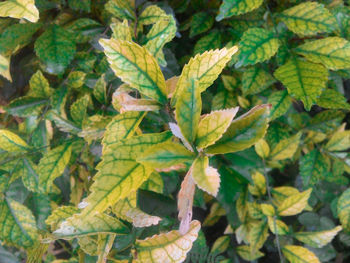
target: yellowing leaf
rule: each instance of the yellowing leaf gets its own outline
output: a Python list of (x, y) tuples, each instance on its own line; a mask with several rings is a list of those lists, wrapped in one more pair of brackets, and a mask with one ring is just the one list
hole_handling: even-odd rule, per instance
[(157, 216), (153, 216), (146, 213), (137, 208), (133, 208), (126, 212), (126, 216), (131, 219), (131, 221), (135, 227), (148, 227), (152, 225), (156, 225), (162, 220), (161, 218)]
[(241, 246), (236, 247), (236, 250), (239, 256), (243, 258), (244, 260), (248, 261), (252, 261), (264, 256), (265, 254), (259, 251), (256, 251), (252, 252), (251, 248), (249, 246), (243, 245)]
[(308, 203), (308, 200), (312, 191), (311, 187), (310, 189), (307, 190), (303, 192), (292, 195), (283, 200), (279, 206), (278, 207), (277, 211), (278, 215), (283, 216), (290, 216), (298, 214), (304, 210)]
[(350, 132), (349, 130), (347, 131), (339, 131), (335, 132), (325, 146), (325, 148), (329, 151), (339, 151), (348, 150), (346, 149), (350, 148)]
[(166, 101), (166, 91), (165, 80), (161, 71), (154, 57), (144, 48), (135, 43), (121, 40), (109, 39), (101, 39), (99, 41), (103, 48), (111, 67), (117, 76), (124, 82), (128, 84), (133, 88), (137, 89), (143, 94), (164, 104)]
[(90, 100), (90, 98), (89, 94), (86, 94), (86, 95), (76, 100), (71, 106), (70, 112), (73, 120), (80, 126), (81, 126), (83, 122), (86, 117), (87, 108)]
[(29, 149), (29, 147), (26, 142), (17, 135), (7, 130), (1, 129), (0, 130), (0, 149), (10, 152), (21, 152), (25, 151)]
[(175, 165), (194, 160), (195, 154), (185, 148), (185, 147), (178, 143), (168, 142), (163, 143), (150, 148), (149, 150), (141, 154), (141, 156), (137, 158), (137, 161), (152, 168), (157, 169), (167, 168), (171, 167)]
[(265, 159), (269, 156), (270, 150), (270, 148), (268, 144), (264, 139), (261, 139), (254, 145), (256, 153), (262, 158)]
[(132, 4), (131, 5), (130, 1), (122, 0), (110, 0), (106, 3), (105, 8), (109, 13), (110, 13), (117, 18), (121, 19), (121, 20), (125, 19), (130, 20), (134, 20), (135, 18), (135, 12), (134, 12)]
[(184, 67), (177, 83), (176, 89), (171, 101), (171, 105), (175, 106), (177, 98), (181, 93), (182, 89), (186, 87), (192, 78), (198, 81), (199, 88), (201, 92), (205, 91), (217, 78), (223, 69), (230, 60), (233, 55), (237, 52), (238, 48), (235, 46), (229, 49), (224, 48), (220, 49), (207, 51), (202, 54), (199, 54), (192, 58), (190, 60)]
[(141, 188), (142, 189), (159, 193), (163, 193), (164, 183), (162, 177), (158, 172), (154, 171), (150, 176), (147, 181), (145, 181)]
[(264, 220), (262, 220), (255, 223), (253, 223), (251, 229), (249, 233), (249, 243), (252, 251), (256, 251), (260, 249), (264, 244), (268, 237), (268, 225), (266, 221)]
[(192, 79), (186, 86), (182, 88), (181, 93), (180, 93), (176, 103), (176, 108), (175, 115), (177, 122), (182, 134), (189, 143), (192, 143), (195, 139), (197, 133), (200, 116), (202, 108), (201, 94), (200, 93), (199, 82)]
[(73, 71), (71, 72), (70, 72), (67, 78), (66, 83), (69, 88), (76, 89), (80, 88), (84, 83), (85, 81), (86, 73), (81, 71)]
[(261, 68), (257, 66), (253, 67), (251, 67), (245, 70), (242, 76), (242, 88), (243, 94), (244, 96), (258, 93), (269, 87), (271, 84), (275, 82), (274, 78), (266, 71)]
[(167, 15), (164, 10), (160, 8), (156, 5), (150, 5), (144, 9), (138, 18), (138, 21), (140, 24), (147, 25), (153, 24), (160, 20), (164, 19), (168, 16)]
[(45, 223), (50, 226), (53, 231), (57, 229), (62, 222), (66, 219), (74, 215), (74, 214), (79, 212), (79, 209), (75, 207), (71, 206), (61, 206), (57, 208), (56, 208), (46, 220)]
[(0, 75), (1, 75), (10, 81), (12, 81), (12, 80), (10, 72), (10, 60), (4, 56), (0, 54)]
[(335, 18), (322, 4), (315, 2), (305, 2), (300, 4), (286, 10), (282, 12), (279, 16), (289, 29), (295, 33), (301, 36), (310, 36), (319, 33), (327, 32), (331, 32), (336, 29), (337, 23)]
[(159, 110), (161, 105), (156, 101), (155, 100), (145, 99), (136, 99), (128, 94), (128, 91), (123, 90), (119, 88), (113, 94), (113, 103), (114, 107), (118, 106), (117, 110), (121, 113), (123, 113), (129, 111), (154, 111)]
[(282, 91), (278, 91), (271, 94), (268, 99), (268, 103), (272, 105), (270, 113), (270, 116), (271, 120), (275, 119), (283, 115), (287, 112), (291, 105), (291, 98), (288, 94), (287, 90), (280, 90)]
[(131, 29), (128, 24), (128, 22), (125, 18), (123, 21), (124, 22), (115, 21), (110, 25), (113, 33), (112, 36), (112, 38), (119, 40), (132, 41), (132, 36)]
[(304, 247), (291, 245), (287, 245), (282, 248), (282, 251), (284, 255), (290, 262), (291, 263), (320, 263), (319, 259), (318, 259), (314, 253)]
[(224, 0), (221, 6), (220, 7), (219, 13), (216, 18), (217, 21), (220, 21), (226, 18), (233, 16), (235, 16), (253, 11), (253, 10), (258, 8), (263, 2), (262, 0)]
[(37, 22), (39, 18), (39, 12), (35, 5), (35, 0), (7, 0), (9, 1), (4, 1), (0, 3), (0, 17), (10, 17), (19, 19), (24, 18), (33, 23)]
[(312, 105), (316, 103), (318, 98), (322, 93), (326, 86), (326, 83), (328, 79), (328, 72), (326, 68), (319, 64), (316, 64), (296, 58), (293, 58), (277, 69), (274, 74), (277, 79), (283, 83), (283, 85), (287, 87), (289, 94), (302, 101), (306, 109), (310, 110)]
[(202, 156), (204, 157), (199, 157), (194, 161), (191, 170), (192, 168), (192, 177), (196, 184), (199, 188), (214, 196), (216, 196), (218, 192), (220, 185), (220, 176), (216, 169), (212, 167), (209, 166), (209, 160), (207, 156)]
[(350, 43), (345, 39), (337, 37), (327, 37), (322, 39), (318, 40), (311, 41), (297, 47), (296, 52), (304, 56), (309, 60), (315, 63), (319, 63), (323, 64), (327, 68), (333, 70), (345, 69), (350, 67)]
[(326, 89), (321, 95), (318, 99), (317, 104), (318, 105), (324, 108), (331, 109), (344, 109), (348, 110), (350, 109), (350, 105), (347, 101), (343, 94), (335, 90), (331, 89)]
[(225, 210), (218, 202), (214, 202), (210, 209), (210, 212), (205, 219), (203, 223), (203, 226), (212, 226), (215, 224), (219, 221), (221, 217), (226, 215), (226, 211)]
[(330, 230), (328, 230), (317, 232), (298, 232), (294, 234), (294, 237), (298, 240), (308, 245), (313, 247), (320, 248), (326, 245), (331, 242), (334, 237), (342, 230), (342, 226), (338, 226)]
[(72, 148), (70, 142), (65, 144), (57, 147), (51, 150), (45, 155), (43, 157), (40, 161), (38, 166), (39, 180), (39, 188), (43, 190), (43, 191), (47, 193), (52, 191), (53, 182), (57, 177), (61, 176), (64, 170), (70, 159)]
[(215, 143), (219, 139), (220, 139), (230, 125), (234, 117), (238, 111), (238, 106), (236, 108), (218, 111), (211, 112), (210, 114), (206, 115), (201, 119), (199, 124), (195, 143), (199, 149), (204, 148)]
[(266, 193), (266, 180), (264, 175), (259, 172), (255, 172), (252, 176), (253, 185), (249, 185), (248, 187), (249, 191), (252, 195), (261, 196), (265, 195)]
[(222, 236), (215, 240), (215, 241), (213, 245), (212, 246), (210, 253), (215, 254), (217, 255), (225, 252), (228, 248), (230, 244), (230, 237), (228, 236)]
[(47, 80), (44, 76), (40, 70), (39, 70), (34, 74), (33, 74), (29, 82), (30, 86), (29, 93), (28, 91), (27, 96), (42, 98), (46, 98), (51, 96), (53, 92), (53, 89), (51, 89)]
[(268, 119), (270, 106), (265, 104), (266, 105), (260, 105), (255, 107), (245, 114), (234, 120), (232, 122), (230, 126), (224, 134), (215, 144), (208, 147), (205, 151), (211, 154), (222, 154), (232, 152), (240, 151), (250, 147), (258, 141), (264, 136), (268, 126)]
[(239, 48), (238, 61), (235, 66), (238, 68), (242, 66), (251, 65), (264, 61), (271, 58), (277, 51), (279, 47), (279, 40), (275, 37), (273, 32), (262, 28), (250, 28), (244, 33), (239, 44)]
[(268, 223), (270, 231), (274, 234), (283, 235), (285, 235), (289, 233), (289, 229), (287, 225), (282, 221), (277, 219), (275, 221), (273, 217), (269, 216), (268, 219)]
[(199, 221), (192, 221), (188, 232), (182, 235), (176, 230), (171, 231), (167, 233), (156, 235), (153, 236), (144, 240), (136, 240), (135, 249), (137, 254), (132, 262), (147, 262), (162, 263), (166, 262), (173, 263), (178, 263), (183, 262), (186, 258), (187, 254), (192, 247), (193, 242), (197, 239), (198, 233), (200, 229), (200, 225)]
[(289, 138), (284, 139), (279, 142), (272, 150), (270, 156), (271, 159), (276, 160), (282, 160), (290, 158), (292, 158), (299, 146), (300, 140), (302, 133), (300, 132), (295, 135)]
[(262, 219), (264, 217), (264, 213), (263, 215), (261, 207), (257, 202), (247, 202), (248, 211), (249, 215), (250, 218), (255, 219)]
[(292, 195), (298, 194), (299, 192), (297, 188), (287, 186), (283, 186), (281, 187), (276, 187), (272, 189), (273, 201), (276, 206), (278, 206), (281, 204), (283, 200)]
[(116, 235), (114, 234), (99, 234), (98, 237), (98, 258), (96, 263), (107, 263), (107, 258), (109, 253), (113, 246)]
[(340, 222), (341, 222), (342, 226), (346, 231), (350, 231), (350, 189), (346, 189), (348, 190), (344, 191), (338, 200), (337, 206), (337, 210)]
[(264, 203), (260, 205), (261, 207), (262, 213), (267, 216), (274, 216), (275, 214), (275, 209), (272, 205), (268, 204), (264, 204)]
[(330, 158), (329, 160), (328, 156), (321, 152), (317, 149), (314, 149), (299, 159), (300, 167), (300, 174), (302, 178), (304, 186), (314, 185), (315, 184), (326, 177), (328, 174), (331, 167)]

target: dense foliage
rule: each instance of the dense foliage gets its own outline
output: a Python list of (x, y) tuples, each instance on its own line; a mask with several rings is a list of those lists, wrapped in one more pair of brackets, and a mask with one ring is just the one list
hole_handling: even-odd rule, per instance
[(131, 0), (4, 0), (0, 5), (0, 262), (52, 262), (56, 263), (111, 262), (289, 262), (293, 263), (350, 262), (350, 157), (347, 151), (350, 147), (349, 112), (350, 44), (350, 7), (344, 1), (180, 0), (157, 1)]

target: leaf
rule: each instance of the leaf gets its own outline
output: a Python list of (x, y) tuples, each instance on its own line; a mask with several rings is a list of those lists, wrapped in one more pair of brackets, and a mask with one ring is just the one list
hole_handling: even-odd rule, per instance
[(160, 8), (156, 5), (149, 5), (144, 9), (138, 18), (138, 22), (143, 25), (148, 25), (153, 24), (167, 17), (167, 15), (164, 10)]
[(68, 0), (69, 7), (74, 10), (87, 12), (91, 12), (91, 0)]
[(125, 19), (130, 20), (135, 20), (135, 13), (129, 1), (121, 0), (109, 0), (105, 6), (105, 9), (110, 13), (117, 18), (121, 19), (121, 20)]
[(262, 28), (250, 28), (244, 33), (239, 44), (239, 48), (238, 61), (235, 66), (237, 68), (244, 66), (251, 65), (268, 60), (274, 55), (275, 55), (279, 47), (279, 40), (274, 36), (273, 32)]
[(221, 43), (221, 33), (217, 30), (212, 30), (212, 31), (200, 38), (196, 43), (194, 47), (194, 54), (200, 54), (204, 53), (208, 50), (214, 49), (214, 50), (218, 49), (222, 46)]
[(164, 183), (162, 177), (159, 173), (154, 171), (150, 176), (148, 180), (144, 182), (144, 183), (141, 187), (141, 189), (151, 191), (162, 194), (163, 193)]
[(35, 98), (27, 96), (23, 96), (13, 100), (11, 102), (6, 108), (5, 106), (5, 110), (12, 115), (23, 117), (35, 116), (39, 115), (43, 107), (49, 102), (48, 99), (39, 98)]
[(110, 121), (106, 128), (102, 142), (104, 151), (110, 145), (112, 145), (123, 139), (129, 138), (134, 135), (135, 131), (138, 127), (145, 115), (143, 112), (125, 112), (125, 113), (117, 115)]
[(102, 75), (96, 82), (94, 86), (93, 93), (94, 97), (102, 104), (106, 104), (107, 102), (107, 84), (105, 80), (105, 75)]
[(74, 57), (76, 50), (76, 46), (72, 36), (70, 32), (57, 25), (53, 25), (46, 30), (35, 42), (35, 51), (40, 60), (44, 63), (46, 67), (46, 71), (51, 74), (62, 74), (70, 63)]
[(336, 131), (329, 140), (325, 146), (325, 150), (326, 149), (329, 151), (343, 151), (348, 149), (349, 147), (350, 149), (350, 132), (349, 130), (345, 131), (341, 130), (340, 131)]
[(49, 120), (54, 121), (56, 125), (61, 131), (74, 134), (79, 134), (77, 133), (81, 132), (81, 129), (75, 125), (75, 124), (63, 118), (58, 114), (54, 111), (52, 110), (48, 112), (47, 117)]
[(0, 75), (1, 75), (7, 79), (7, 80), (12, 81), (11, 75), (10, 72), (10, 60), (2, 55), (0, 53)]
[(70, 142), (65, 144), (57, 147), (47, 152), (40, 161), (38, 166), (39, 180), (39, 187), (44, 192), (48, 193), (52, 191), (53, 182), (57, 177), (61, 176), (64, 170), (70, 159), (72, 148)]
[(118, 220), (112, 217), (102, 213), (97, 213), (92, 217), (80, 218), (74, 215), (61, 223), (58, 229), (53, 232), (54, 237), (58, 239), (70, 239), (75, 237), (79, 237), (89, 235), (107, 233), (113, 233), (121, 235), (129, 233), (129, 229), (122, 223)]
[(195, 139), (197, 133), (200, 116), (202, 108), (202, 103), (200, 91), (199, 82), (192, 79), (187, 85), (186, 87), (182, 88), (181, 93), (180, 93), (176, 103), (176, 108), (175, 115), (178, 125), (180, 128), (181, 132), (187, 141), (191, 144)]
[(236, 250), (239, 256), (243, 258), (244, 260), (248, 261), (252, 261), (264, 256), (265, 254), (259, 251), (254, 251), (253, 253), (251, 249), (249, 246), (243, 245), (242, 246), (238, 246), (237, 245)]
[(84, 84), (86, 73), (85, 73), (81, 71), (71, 71), (68, 76), (66, 80), (66, 83), (69, 88), (76, 89), (80, 88)]
[(178, 143), (168, 142), (164, 142), (166, 143), (159, 144), (149, 149), (143, 153), (136, 160), (146, 166), (156, 169), (169, 168), (176, 165), (192, 161), (195, 157), (194, 153), (186, 149), (185, 147)]
[(294, 234), (294, 237), (301, 242), (313, 247), (320, 248), (324, 247), (326, 245), (331, 242), (334, 237), (342, 230), (342, 226), (338, 226), (334, 228), (333, 229), (324, 231), (316, 232), (298, 232)]
[(238, 111), (238, 107), (219, 111), (214, 111), (209, 114), (205, 115), (200, 121), (198, 127), (195, 143), (198, 148), (202, 149), (207, 147), (213, 144), (220, 139), (230, 125), (233, 119)]
[(97, 167), (98, 172), (94, 178), (95, 180), (90, 189), (91, 193), (83, 202), (85, 208), (83, 210), (80, 216), (83, 218), (87, 216), (91, 216), (95, 213), (105, 211), (108, 207), (113, 205), (120, 200), (125, 198), (133, 191), (137, 190), (150, 175), (152, 170), (140, 164), (135, 161), (139, 155), (155, 145), (166, 141), (171, 137), (171, 132), (165, 132), (163, 133), (154, 133), (137, 136), (128, 139), (120, 140), (119, 142), (109, 146), (103, 153), (102, 160)]
[(74, 214), (79, 212), (79, 209), (75, 207), (71, 206), (61, 206), (57, 208), (56, 208), (46, 220), (45, 223), (51, 227), (51, 230), (55, 230), (58, 229), (60, 224), (66, 219), (74, 215)]
[(33, 74), (29, 82), (30, 88), (29, 93), (28, 91), (27, 96), (29, 96), (39, 98), (47, 98), (51, 96), (53, 92), (53, 90), (51, 89), (47, 80), (44, 76), (40, 70), (39, 70), (34, 74)]
[(248, 187), (248, 189), (251, 194), (257, 196), (262, 196), (266, 194), (266, 180), (264, 175), (259, 172), (255, 172), (252, 176), (253, 185), (249, 184)]
[(333, 109), (344, 109), (348, 110), (350, 109), (350, 105), (347, 103), (347, 99), (339, 92), (335, 90), (331, 89), (326, 89), (321, 95), (318, 99), (317, 102), (318, 105), (324, 108)]
[(153, 225), (157, 225), (162, 219), (160, 217), (156, 216), (152, 216), (144, 212), (137, 208), (133, 208), (126, 212), (126, 216), (131, 219), (132, 222), (135, 227), (148, 227)]
[(27, 248), (32, 247), (37, 241), (39, 237), (37, 231), (36, 222), (34, 217), (32, 213), (28, 208), (14, 200), (10, 198), (6, 198), (0, 202), (0, 221), (1, 225), (0, 238), (3, 242), (4, 241), (10, 245)]
[(316, 257), (314, 253), (304, 247), (291, 245), (287, 245), (282, 248), (282, 251), (285, 257), (292, 263), (320, 263), (319, 259)]
[(258, 93), (269, 87), (271, 84), (275, 82), (275, 81), (271, 75), (267, 72), (259, 67), (250, 67), (244, 71), (242, 78), (242, 88), (243, 94), (244, 96)]
[(291, 105), (291, 99), (289, 95), (288, 94), (287, 90), (280, 90), (282, 91), (277, 91), (271, 94), (268, 99), (268, 103), (272, 105), (270, 113), (270, 117), (272, 121), (273, 120), (283, 115), (287, 112)]
[(110, 26), (111, 28), (113, 33), (112, 36), (112, 38), (119, 40), (132, 41), (132, 34), (131, 29), (128, 24), (128, 22), (125, 18), (123, 21), (124, 22), (114, 21)]
[(86, 95), (78, 99), (73, 103), (72, 103), (70, 111), (72, 118), (76, 124), (77, 123), (80, 127), (86, 117), (87, 113), (87, 109), (90, 99), (90, 98), (89, 94), (86, 94)]
[(96, 263), (106, 263), (107, 261), (108, 254), (109, 254), (113, 246), (116, 236), (115, 234), (101, 234), (103, 235), (98, 235), (98, 258)]
[(132, 262), (153, 262), (157, 263), (170, 262), (183, 262), (185, 259), (187, 254), (192, 247), (193, 242), (197, 239), (198, 233), (200, 229), (200, 222), (195, 220), (191, 222), (190, 228), (188, 232), (182, 235), (176, 230), (171, 231), (163, 234), (155, 235), (144, 240), (136, 240), (135, 248), (137, 256)]
[(258, 8), (264, 2), (261, 0), (224, 0), (220, 7), (219, 12), (219, 13), (216, 18), (217, 21), (220, 21), (224, 19), (232, 16), (236, 16), (242, 14), (250, 12)]
[(249, 234), (249, 243), (252, 251), (254, 251), (254, 252), (258, 250), (263, 246), (269, 235), (268, 232), (268, 225), (266, 221), (264, 220), (262, 220), (252, 224)]
[(220, 184), (220, 175), (215, 168), (209, 166), (209, 160), (207, 156), (202, 156), (204, 157), (199, 157), (194, 161), (191, 170), (192, 168), (192, 177), (198, 187), (208, 193), (214, 196), (216, 196), (219, 190)]
[(9, 131), (8, 130), (0, 129), (0, 149), (10, 152), (22, 152), (28, 150), (30, 148), (26, 142), (17, 135), (16, 134)]
[(38, 21), (39, 17), (39, 12), (35, 5), (35, 1), (33, 0), (7, 0), (9, 1), (4, 1), (0, 3), (0, 17), (10, 17), (19, 19), (24, 18), (29, 21), (34, 23)]
[(23, 158), (18, 161), (18, 163), (16, 169), (18, 169), (20, 174), (20, 176), (25, 187), (29, 190), (33, 192), (40, 192), (39, 189), (39, 182), (37, 166), (27, 158)]
[(322, 93), (326, 86), (326, 83), (328, 79), (328, 72), (326, 68), (321, 65), (301, 60), (302, 59), (293, 58), (285, 64), (281, 66), (276, 70), (274, 74), (277, 79), (283, 83), (283, 85), (287, 87), (288, 93), (292, 95), (296, 98), (302, 100), (306, 109), (310, 110), (312, 105), (316, 103), (318, 98)]
[(311, 187), (310, 189), (307, 190), (303, 192), (292, 195), (283, 200), (279, 205), (277, 211), (278, 215), (283, 216), (290, 216), (298, 214), (307, 206), (308, 202), (308, 200), (312, 191)]
[(101, 44), (103, 48), (111, 67), (115, 73), (121, 80), (139, 91), (143, 94), (158, 101), (163, 104), (166, 102), (166, 86), (164, 77), (154, 57), (147, 51), (145, 47), (142, 47), (135, 43), (121, 40), (109, 39), (100, 39), (99, 43)]
[(278, 15), (288, 28), (296, 34), (303, 36), (310, 36), (314, 35), (318, 33), (329, 33), (333, 31), (337, 28), (337, 23), (335, 18), (328, 10), (324, 5), (316, 2), (305, 2), (288, 9), (284, 11)]
[(303, 180), (303, 185), (306, 186), (313, 185), (323, 179), (328, 175), (330, 168), (330, 161), (323, 153), (316, 149), (314, 149), (299, 159), (300, 174)]
[(174, 106), (176, 102), (177, 98), (181, 93), (183, 88), (187, 86), (191, 79), (198, 80), (199, 88), (201, 92), (205, 91), (210, 85), (212, 85), (228, 62), (230, 61), (233, 54), (237, 52), (238, 48), (236, 46), (229, 49), (224, 48), (219, 50), (213, 50), (207, 51), (202, 54), (199, 54), (192, 58), (190, 60), (184, 67), (177, 83), (175, 92), (173, 96), (171, 101), (171, 105)]
[(262, 158), (265, 159), (269, 156), (270, 152), (270, 148), (268, 144), (264, 139), (261, 139), (254, 145), (256, 153)]
[(211, 108), (211, 110), (221, 110), (226, 109), (233, 108), (238, 105), (237, 102), (237, 100), (234, 94), (234, 93), (231, 92), (225, 89), (222, 90), (217, 92), (213, 98)]
[(270, 154), (270, 158), (274, 160), (282, 160), (290, 158), (292, 158), (294, 155), (299, 146), (301, 135), (302, 137), (302, 132), (300, 132), (290, 137), (282, 140), (273, 148)]
[(244, 149), (248, 148), (252, 146), (264, 136), (268, 126), (268, 119), (270, 106), (266, 104), (257, 106), (233, 121), (230, 126), (224, 134), (214, 145), (210, 146), (205, 151), (210, 154), (222, 154), (232, 152), (240, 151)]
[(323, 64), (327, 68), (333, 70), (345, 69), (350, 67), (350, 45), (348, 41), (342, 38), (336, 37), (329, 37), (321, 39), (308, 42), (297, 47), (295, 50), (297, 53), (303, 55), (307, 59), (315, 63), (319, 63)]
[(274, 218), (270, 216), (268, 218), (268, 223), (270, 231), (274, 234), (283, 235), (287, 235), (289, 233), (289, 229), (288, 227), (283, 221), (279, 220), (274, 220)]
[(198, 12), (193, 15), (191, 19), (191, 27), (189, 37), (191, 38), (195, 36), (205, 32), (209, 30), (213, 25), (214, 21), (214, 17), (210, 14), (206, 12)]
[(350, 231), (350, 189), (348, 189), (344, 191), (339, 198), (337, 204), (337, 211), (339, 219), (345, 231)]
[(217, 255), (225, 252), (228, 248), (230, 244), (230, 237), (228, 236), (222, 236), (215, 240), (214, 244), (213, 244), (210, 252), (211, 254), (215, 254)]

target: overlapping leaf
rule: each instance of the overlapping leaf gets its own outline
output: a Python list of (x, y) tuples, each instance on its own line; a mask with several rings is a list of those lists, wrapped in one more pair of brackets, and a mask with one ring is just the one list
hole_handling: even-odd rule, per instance
[(287, 245), (282, 248), (282, 251), (284, 255), (290, 262), (291, 263), (320, 263), (319, 259), (318, 259), (314, 253), (304, 247), (292, 245)]
[(20, 18), (24, 18), (33, 23), (38, 21), (39, 17), (39, 12), (35, 5), (35, 0), (8, 0), (0, 3), (0, 16), (3, 17), (10, 17), (20, 19)]
[(216, 18), (217, 21), (221, 21), (222, 19), (227, 18), (232, 16), (236, 16), (242, 14), (253, 11), (253, 10), (258, 8), (263, 2), (262, 0), (224, 0), (220, 8), (218, 16)]
[(10, 131), (2, 129), (0, 129), (0, 149), (10, 152), (22, 152), (27, 150), (30, 148), (26, 142), (17, 135), (14, 133)]

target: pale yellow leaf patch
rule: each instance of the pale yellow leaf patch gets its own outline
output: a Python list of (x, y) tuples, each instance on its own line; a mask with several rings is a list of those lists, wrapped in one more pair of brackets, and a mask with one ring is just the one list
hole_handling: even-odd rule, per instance
[(38, 21), (39, 17), (39, 12), (35, 5), (35, 0), (10, 0), (6, 1), (0, 2), (0, 17), (10, 17), (19, 19), (23, 18), (29, 21), (34, 23)]
[(291, 263), (320, 263), (319, 259), (318, 259), (314, 253), (304, 247), (292, 245), (287, 245), (282, 248), (282, 251), (284, 255), (290, 262)]
[(298, 214), (303, 211), (306, 207), (308, 203), (308, 200), (311, 194), (312, 190), (311, 188), (303, 192), (292, 195), (283, 200), (279, 206), (278, 207), (277, 211), (278, 215), (283, 216), (290, 216)]
[(28, 150), (29, 148), (28, 144), (16, 134), (9, 131), (8, 130), (0, 129), (0, 149), (10, 152), (22, 152)]
[(317, 232), (298, 232), (294, 234), (294, 237), (298, 240), (308, 245), (313, 247), (320, 248), (326, 245), (331, 242), (336, 235), (342, 230), (342, 226), (338, 226), (330, 230), (321, 231)]

